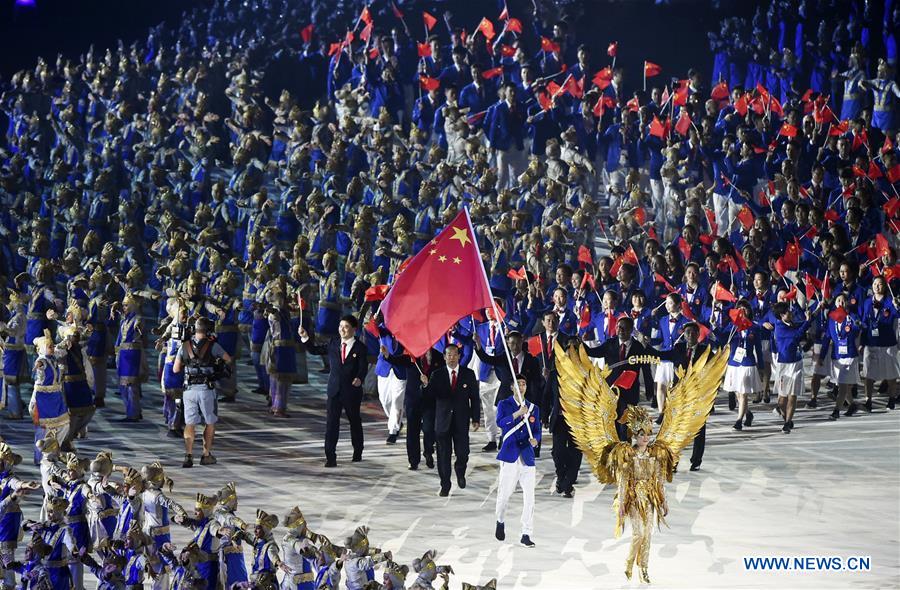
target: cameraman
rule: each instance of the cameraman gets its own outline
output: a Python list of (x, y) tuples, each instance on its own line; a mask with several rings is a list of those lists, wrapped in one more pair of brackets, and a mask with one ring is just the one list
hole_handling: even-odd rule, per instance
[(184, 468), (194, 467), (192, 453), (196, 425), (200, 423), (201, 415), (205, 424), (203, 435), (203, 454), (200, 461), (201, 465), (209, 465), (217, 463), (211, 452), (215, 430), (215, 423), (218, 421), (215, 386), (216, 381), (226, 375), (231, 358), (211, 335), (213, 326), (211, 321), (202, 317), (195, 320), (193, 336), (183, 341), (178, 350), (172, 369), (175, 374), (185, 371), (186, 375), (183, 397), (183, 405), (185, 417), (184, 438), (186, 454), (183, 464)]

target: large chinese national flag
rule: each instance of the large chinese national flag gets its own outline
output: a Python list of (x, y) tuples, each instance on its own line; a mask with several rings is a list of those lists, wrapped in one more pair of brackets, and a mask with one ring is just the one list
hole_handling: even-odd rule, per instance
[(448, 226), (412, 259), (404, 270), (396, 279), (381, 307), (387, 329), (416, 357), (421, 356), (434, 344), (460, 319), (476, 311), (492, 306), (490, 291), (468, 212), (463, 209)]

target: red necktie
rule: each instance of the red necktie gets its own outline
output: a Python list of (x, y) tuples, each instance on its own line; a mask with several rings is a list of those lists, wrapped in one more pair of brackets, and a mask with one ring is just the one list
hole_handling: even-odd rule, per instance
[(548, 357), (552, 357), (554, 349), (553, 348), (553, 340), (554, 340), (553, 336), (548, 336), (547, 340), (548, 356)]
[(456, 389), (457, 381), (457, 375), (456, 370), (451, 370), (451, 389), (454, 390)]
[(625, 360), (625, 356), (626, 348), (625, 344), (621, 344), (620, 349), (620, 361), (624, 361)]
[(518, 375), (519, 373), (519, 362), (517, 358), (513, 358), (512, 360), (514, 372), (514, 377)]
[(489, 344), (492, 348), (494, 346), (496, 335), (496, 326), (492, 323), (490, 327), (490, 333)]
[(341, 356), (342, 364), (345, 362), (346, 358), (346, 343), (342, 343), (341, 348)]

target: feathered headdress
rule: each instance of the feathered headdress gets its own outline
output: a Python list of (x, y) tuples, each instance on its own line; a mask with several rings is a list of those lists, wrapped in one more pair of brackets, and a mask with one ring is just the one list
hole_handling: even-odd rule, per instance
[(618, 422), (627, 425), (629, 433), (629, 437), (633, 437), (640, 433), (648, 435), (652, 435), (653, 431), (653, 421), (644, 407), (639, 406), (629, 405)]

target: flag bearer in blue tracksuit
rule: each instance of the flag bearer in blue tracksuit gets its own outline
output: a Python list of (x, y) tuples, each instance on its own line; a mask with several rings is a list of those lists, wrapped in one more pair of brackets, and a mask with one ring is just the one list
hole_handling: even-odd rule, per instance
[[(535, 547), (529, 536), (533, 533), (534, 493), (536, 476), (535, 463), (535, 448), (539, 445), (541, 438), (541, 425), (539, 408), (533, 403), (526, 401), (519, 403), (514, 395), (503, 399), (498, 403), (496, 419), (501, 431), (501, 445), (497, 458), (500, 462), (500, 467), (496, 507), (496, 524), (495, 535), (498, 540), (505, 540), (505, 515), (509, 500), (515, 490), (517, 482), (521, 486), (523, 492), (522, 533), (520, 543), (527, 547)], [(516, 376), (521, 399), (525, 400), (527, 381), (523, 375)]]

